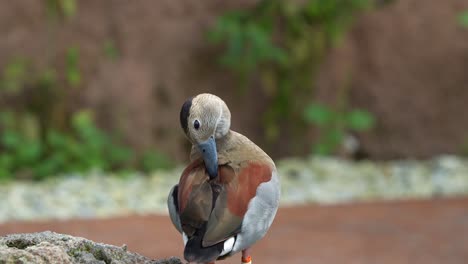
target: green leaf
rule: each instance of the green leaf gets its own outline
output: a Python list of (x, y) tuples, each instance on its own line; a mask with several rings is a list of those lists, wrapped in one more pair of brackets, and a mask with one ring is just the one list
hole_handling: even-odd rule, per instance
[(76, 86), (80, 84), (81, 80), (81, 74), (79, 68), (79, 52), (78, 48), (74, 47), (72, 47), (68, 49), (66, 57), (66, 72), (67, 82), (72, 86)]
[(117, 59), (120, 55), (119, 51), (115, 44), (115, 42), (111, 40), (106, 40), (108, 41), (105, 41), (103, 49), (104, 49), (104, 53), (106, 57), (113, 60)]
[(304, 117), (307, 122), (310, 122), (316, 125), (321, 126), (329, 125), (333, 121), (335, 114), (335, 112), (328, 107), (324, 105), (315, 103), (313, 103), (306, 107), (306, 108), (304, 112)]
[(18, 58), (7, 64), (4, 70), (2, 82), (0, 86), (0, 89), (3, 89), (9, 92), (19, 92), (23, 87), (24, 82), (26, 81), (26, 77), (27, 65), (25, 60)]
[(343, 141), (344, 137), (344, 132), (342, 129), (334, 128), (336, 129), (331, 129), (326, 135), (326, 142), (331, 145), (335, 147), (339, 145)]
[(18, 147), (16, 154), (16, 158), (18, 163), (24, 165), (22, 166), (27, 166), (32, 164), (41, 157), (42, 149), (40, 143), (37, 141), (31, 141), (29, 142), (24, 142), (20, 145)]
[(26, 113), (28, 114), (23, 114), (19, 120), (17, 120), (20, 126), (20, 130), (25, 138), (33, 141), (36, 142), (40, 136), (40, 127), (39, 120), (37, 115)]
[(344, 138), (344, 134), (343, 130), (336, 128), (328, 130), (320, 132), (322, 133), (322, 134), (319, 141), (320, 142), (315, 145), (314, 146), (314, 153), (320, 155), (329, 155), (333, 153), (340, 145), (342, 142)]
[(314, 154), (323, 156), (330, 155), (332, 151), (332, 147), (328, 144), (324, 142), (320, 142), (316, 144), (315, 144), (313, 148), (313, 152)]
[(459, 14), (457, 19), (459, 24), (463, 27), (468, 28), (468, 11), (464, 11)]
[(141, 165), (144, 171), (147, 172), (151, 172), (158, 169), (168, 169), (172, 167), (172, 164), (168, 157), (159, 152), (153, 151), (147, 151), (147, 152), (143, 154), (141, 161)]
[(59, 173), (58, 170), (58, 165), (55, 159), (51, 158), (49, 158), (42, 161), (36, 165), (33, 169), (35, 175), (34, 175), (36, 179), (43, 179), (47, 177), (55, 176)]
[(61, 0), (60, 2), (62, 11), (65, 17), (69, 18), (73, 17), (76, 13), (77, 8), (76, 1), (77, 0)]
[(353, 130), (362, 131), (371, 129), (375, 124), (375, 120), (373, 115), (370, 113), (366, 111), (362, 110), (354, 110), (349, 113), (346, 116), (347, 125)]
[[(0, 112), (0, 126), (2, 126), (3, 131), (8, 130), (10, 130), (15, 126), (16, 120), (15, 120), (13, 112), (9, 111), (3, 111), (5, 112)], [(1, 139), (1, 134), (0, 137)], [(0, 143), (1, 145), (1, 141)]]
[(4, 169), (5, 168), (0, 167), (0, 183), (2, 182), (6, 182), (12, 179), (14, 174), (9, 171)]
[(63, 151), (65, 148), (67, 144), (68, 138), (67, 140), (67, 136), (54, 130), (49, 130), (46, 137), (46, 141), (49, 146), (55, 151)]
[(92, 111), (88, 110), (78, 110), (72, 117), (72, 123), (73, 127), (77, 130), (83, 129), (85, 128), (93, 125), (93, 115)]
[(218, 18), (218, 19), (214, 26), (208, 33), (207, 37), (210, 42), (214, 44), (218, 44), (227, 40), (241, 23), (242, 17), (246, 15), (242, 12), (233, 11), (226, 14)]
[(12, 131), (4, 131), (0, 136), (0, 142), (5, 148), (10, 149), (16, 149), (22, 140), (19, 134), (16, 133)]
[(2, 153), (4, 154), (0, 154), (0, 170), (13, 174), (13, 172), (11, 171), (14, 166), (14, 159), (12, 155), (8, 153)]
[(80, 72), (76, 70), (72, 70), (70, 69), (67, 73), (67, 79), (70, 85), (72, 86), (76, 86), (80, 84), (81, 80), (81, 76)]
[(109, 163), (113, 164), (111, 165), (118, 164), (122, 164), (122, 165), (126, 163), (131, 159), (134, 154), (129, 148), (123, 147), (114, 142), (109, 142), (109, 147), (107, 148), (109, 151), (108, 155), (109, 159)]

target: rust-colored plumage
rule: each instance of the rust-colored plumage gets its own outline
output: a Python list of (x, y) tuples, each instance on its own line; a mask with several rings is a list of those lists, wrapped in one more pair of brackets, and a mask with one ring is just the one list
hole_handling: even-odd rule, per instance
[(253, 197), (255, 196), (257, 188), (261, 183), (270, 181), (272, 176), (272, 172), (268, 165), (257, 163), (249, 163), (245, 166), (240, 168), (238, 173), (235, 173), (234, 170), (224, 170), (228, 172), (220, 175), (220, 179), (225, 186), (228, 200), (227, 203), (227, 209), (233, 214), (242, 218), (247, 210), (248, 204)]
[[(219, 176), (215, 179), (210, 181), (203, 166), (203, 161), (199, 160), (194, 160), (184, 171), (179, 182), (178, 199), (178, 203), (179, 213), (188, 225), (183, 225), (182, 228), (187, 234), (192, 234), (195, 228), (200, 228), (204, 221), (208, 221), (207, 228), (203, 241), (204, 246), (209, 246), (219, 242), (234, 234), (240, 227), (242, 223), (242, 219), (247, 211), (249, 202), (255, 195), (258, 187), (261, 183), (270, 181), (272, 175), (272, 171), (268, 164), (262, 164), (257, 162), (247, 163), (242, 166), (234, 168), (227, 164), (219, 166)], [(207, 216), (213, 211), (212, 217)]]
[[(180, 179), (179, 184), (178, 198), (179, 204), (178, 202), (179, 213), (183, 212), (185, 208), (188, 201), (189, 196), (192, 190), (193, 185), (205, 181), (206, 174), (204, 176), (203, 161), (201, 160), (195, 160), (189, 164), (183, 172)], [(200, 174), (195, 172), (200, 171)]]

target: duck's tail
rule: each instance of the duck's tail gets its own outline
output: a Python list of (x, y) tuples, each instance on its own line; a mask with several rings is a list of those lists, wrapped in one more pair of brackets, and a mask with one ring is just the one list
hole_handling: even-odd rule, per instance
[(191, 262), (200, 263), (209, 263), (215, 261), (219, 257), (222, 252), (223, 248), (223, 242), (215, 244), (215, 245), (207, 247), (202, 247), (202, 239), (203, 235), (195, 234), (189, 238), (185, 246), (184, 253), (184, 257), (187, 261)]

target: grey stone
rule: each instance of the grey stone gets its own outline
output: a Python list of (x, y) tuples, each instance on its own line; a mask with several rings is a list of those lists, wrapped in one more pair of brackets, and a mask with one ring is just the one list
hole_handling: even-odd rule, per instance
[(128, 264), (132, 263), (153, 264), (181, 264), (182, 262), (176, 258), (172, 258), (160, 260), (153, 260), (135, 253), (128, 252), (126, 246), (120, 247), (98, 243), (83, 238), (46, 231), (41, 233), (21, 234), (14, 234), (3, 237), (0, 237), (0, 264), (18, 263), (21, 264), (55, 264)]

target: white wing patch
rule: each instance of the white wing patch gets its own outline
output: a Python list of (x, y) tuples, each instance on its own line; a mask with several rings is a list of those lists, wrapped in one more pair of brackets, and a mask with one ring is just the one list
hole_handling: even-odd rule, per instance
[(184, 246), (187, 244), (188, 238), (186, 234), (184, 233), (186, 232), (182, 232), (182, 236), (184, 244)]
[(235, 240), (235, 238), (234, 237), (230, 237), (229, 239), (225, 241), (223, 246), (223, 250), (220, 255), (221, 256), (225, 255), (231, 252), (232, 251)]

